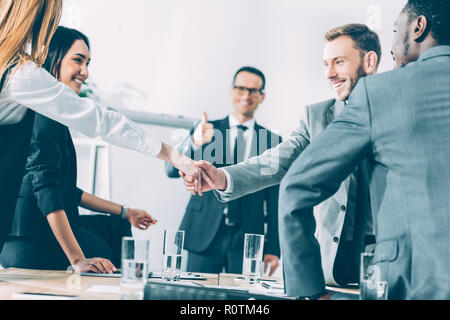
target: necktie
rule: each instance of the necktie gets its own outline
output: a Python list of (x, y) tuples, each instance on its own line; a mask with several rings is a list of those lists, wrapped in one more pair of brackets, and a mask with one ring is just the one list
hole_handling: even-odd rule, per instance
[(237, 133), (235, 142), (234, 147), (234, 151), (233, 164), (236, 164), (241, 162), (244, 161), (245, 157), (245, 149), (246, 151), (244, 132), (249, 128), (247, 127), (242, 125), (238, 125), (237, 128)]
[[(233, 153), (234, 154), (233, 163), (234, 164), (244, 161), (245, 157), (245, 141), (244, 132), (249, 128), (242, 125), (237, 125), (237, 133)], [(232, 226), (239, 225), (241, 216), (241, 199), (237, 199), (227, 203), (227, 212), (225, 215), (225, 224), (228, 226)]]

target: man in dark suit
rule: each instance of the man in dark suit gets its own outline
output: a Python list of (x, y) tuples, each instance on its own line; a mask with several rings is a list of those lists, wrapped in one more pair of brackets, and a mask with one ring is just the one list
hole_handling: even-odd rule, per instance
[[(270, 275), (274, 272), (279, 263), (280, 252), (278, 234), (278, 186), (273, 186), (227, 203), (219, 202), (212, 192), (206, 193), (201, 196), (193, 195), (188, 204), (180, 228), (185, 231), (185, 248), (188, 252), (187, 271), (213, 273), (227, 272), (232, 273), (242, 273), (244, 233), (265, 234), (264, 255), (264, 270), (271, 264)], [(220, 167), (242, 162), (250, 157), (258, 155), (281, 143), (281, 138), (255, 122), (254, 117), (255, 112), (264, 99), (265, 78), (262, 72), (252, 67), (243, 67), (236, 72), (230, 92), (234, 109), (226, 118), (208, 123), (205, 112), (202, 121), (195, 130), (179, 146), (179, 151), (196, 160), (206, 160)], [(179, 177), (178, 170), (166, 164), (166, 171), (169, 177)]]

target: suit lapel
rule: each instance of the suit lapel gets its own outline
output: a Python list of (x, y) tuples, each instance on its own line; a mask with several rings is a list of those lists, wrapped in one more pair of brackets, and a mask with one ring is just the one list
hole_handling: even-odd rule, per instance
[(340, 101), (332, 100), (333, 103), (331, 103), (328, 109), (326, 117), (327, 119), (327, 125), (331, 123), (338, 115), (338, 110), (342, 111), (344, 107), (344, 102)]
[(329, 107), (326, 114), (327, 124), (327, 126), (334, 120), (335, 116), (334, 112), (335, 110), (335, 103), (332, 103)]
[[(354, 183), (355, 183), (356, 179), (350, 179), (350, 177), (347, 177), (343, 182), (339, 190), (334, 198), (342, 203), (347, 203), (349, 195), (350, 190), (356, 190)], [(337, 116), (337, 110), (339, 106), (337, 106), (337, 104), (341, 104), (344, 102), (334, 100), (334, 103), (330, 104), (329, 109), (328, 107), (326, 118), (327, 116), (327, 127)]]
[(230, 156), (230, 150), (228, 150), (230, 145), (229, 138), (229, 120), (228, 115), (227, 117), (223, 119), (218, 121), (217, 126), (215, 127), (220, 133), (222, 137), (222, 151), (221, 149), (222, 154), (216, 156), (216, 159), (222, 159), (223, 163), (219, 166), (227, 165), (227, 154), (229, 158)]
[(261, 155), (260, 145), (261, 147), (260, 139), (263, 137), (260, 137), (260, 135), (262, 127), (255, 123), (253, 132), (252, 143), (250, 151), (250, 157), (254, 157), (259, 155), (260, 153)]

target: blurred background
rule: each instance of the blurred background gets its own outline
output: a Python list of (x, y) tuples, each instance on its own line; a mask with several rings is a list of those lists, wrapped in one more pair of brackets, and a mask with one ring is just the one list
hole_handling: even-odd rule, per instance
[[(174, 145), (187, 134), (187, 130), (167, 122), (143, 121), (148, 114), (151, 118), (191, 120), (200, 119), (202, 111), (206, 111), (210, 120), (225, 117), (232, 109), (229, 93), (233, 75), (240, 66), (249, 65), (262, 70), (266, 77), (266, 99), (255, 114), (258, 123), (286, 137), (297, 125), (301, 106), (334, 97), (324, 77), (322, 57), (324, 45), (323, 35), (330, 29), (348, 23), (365, 23), (379, 34), (382, 43), (383, 55), (379, 72), (390, 70), (393, 66), (390, 50), (393, 24), (406, 1), (374, 0), (317, 0), (313, 2), (291, 0), (65, 0), (62, 25), (80, 30), (90, 38), (92, 59), (87, 90), (104, 105), (119, 110), (133, 112), (133, 120), (139, 120), (144, 128), (167, 143)], [(79, 184), (84, 190), (132, 207), (145, 209), (160, 221), (145, 232), (133, 231), (136, 236), (151, 239), (151, 270), (160, 268), (162, 261), (162, 235), (164, 229), (178, 227), (190, 196), (180, 179), (167, 179), (162, 161), (85, 138), (75, 133), (78, 152)], [(276, 274), (281, 275), (281, 267)]]

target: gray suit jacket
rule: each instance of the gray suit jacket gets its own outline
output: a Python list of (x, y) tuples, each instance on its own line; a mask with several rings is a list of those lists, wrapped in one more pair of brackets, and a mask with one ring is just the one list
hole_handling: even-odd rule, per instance
[(450, 213), (450, 46), (439, 46), (427, 50), (417, 61), (397, 70), (361, 79), (353, 91), (345, 109), (292, 165), (280, 186), (280, 237), (287, 295), (300, 296), (318, 293), (322, 288), (310, 288), (314, 292), (305, 292), (304, 283), (311, 282), (310, 273), (320, 267), (320, 254), (317, 244), (306, 251), (297, 250), (298, 241), (307, 238), (314, 242), (313, 233), (315, 220), (309, 208), (324, 200), (338, 190), (341, 183), (362, 159), (367, 157), (369, 162), (370, 191), (372, 211), (377, 237), (374, 262), (379, 279), (388, 281), (390, 299), (450, 299)]
[[(304, 108), (299, 127), (292, 133), (289, 140), (282, 143), (277, 147), (267, 151), (259, 157), (253, 158), (243, 163), (225, 168), (231, 179), (231, 192), (215, 192), (221, 201), (227, 201), (275, 184), (279, 184), (286, 171), (301, 152), (332, 122), (339, 111), (344, 107), (344, 103), (331, 99)], [(354, 257), (344, 257), (339, 265), (335, 264), (337, 254), (340, 244), (352, 241), (354, 228), (357, 184), (355, 175), (351, 174), (340, 186), (337, 192), (330, 198), (317, 205), (314, 209), (317, 225), (315, 235), (319, 241), (322, 260), (322, 267), (313, 272), (318, 275), (310, 278), (314, 279), (324, 277), (327, 284), (333, 285), (344, 284), (341, 279), (348, 278), (348, 273), (357, 271), (357, 266), (349, 272), (350, 265), (356, 263)], [(314, 245), (307, 241), (303, 241), (298, 244), (299, 248)], [(312, 286), (319, 286), (324, 282), (322, 280)], [(359, 187), (368, 189), (367, 184)], [(357, 280), (357, 274), (354, 274), (352, 278)]]

